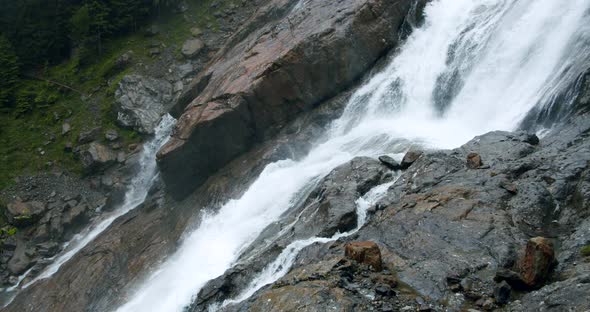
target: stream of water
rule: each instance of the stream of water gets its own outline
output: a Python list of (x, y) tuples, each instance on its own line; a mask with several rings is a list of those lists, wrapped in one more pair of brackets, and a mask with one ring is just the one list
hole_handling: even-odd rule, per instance
[[(21, 289), (26, 288), (39, 280), (49, 278), (59, 270), (61, 266), (69, 260), (111, 225), (115, 220), (143, 203), (158, 173), (156, 162), (156, 154), (158, 151), (169, 138), (173, 127), (176, 121), (171, 115), (165, 115), (155, 130), (154, 136), (151, 140), (144, 144), (139, 160), (139, 168), (137, 173), (131, 182), (127, 189), (123, 203), (113, 211), (102, 216), (100, 221), (74, 236), (70, 241), (66, 243), (62, 252), (51, 259), (52, 263), (45, 268), (40, 274), (30, 281), (23, 285), (21, 284), (32, 270), (29, 270), (20, 277), (17, 284), (6, 290), (9, 293), (14, 293)], [(5, 305), (11, 302), (9, 300)]]
[[(420, 145), (424, 148), (455, 148), (476, 136), (492, 130), (515, 130), (532, 109), (549, 105), (556, 96), (564, 92), (587, 69), (590, 58), (590, 0), (536, 0), (532, 1), (504, 0), (438, 0), (430, 3), (425, 10), (425, 24), (413, 32), (387, 66), (358, 89), (350, 99), (342, 116), (333, 122), (328, 132), (317, 140), (314, 148), (302, 159), (286, 159), (268, 165), (241, 198), (230, 200), (216, 213), (204, 216), (198, 228), (187, 234), (176, 252), (141, 284), (120, 311), (182, 311), (208, 281), (221, 275), (235, 263), (243, 252), (258, 236), (266, 226), (280, 219), (284, 212), (294, 207), (307, 192), (303, 192), (336, 167), (358, 156), (376, 157), (383, 154), (402, 153), (412, 145)], [(263, 284), (276, 280), (287, 272), (271, 266), (253, 281), (251, 287), (238, 297), (237, 301), (245, 299)], [(278, 259), (287, 269), (303, 243), (298, 241)], [(567, 112), (567, 100), (560, 109)]]

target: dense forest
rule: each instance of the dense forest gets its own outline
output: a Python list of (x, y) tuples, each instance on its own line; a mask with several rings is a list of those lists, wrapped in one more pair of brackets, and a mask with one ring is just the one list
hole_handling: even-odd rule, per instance
[[(213, 7), (214, 0), (0, 0), (0, 106), (0, 189), (13, 184), (19, 176), (54, 170), (81, 173), (81, 166), (76, 154), (71, 152), (70, 146), (75, 145), (81, 133), (98, 127), (104, 131), (115, 129), (119, 132), (121, 144), (131, 144), (142, 140), (139, 134), (128, 128), (121, 128), (116, 122), (115, 93), (122, 78), (126, 75), (137, 72), (138, 64), (150, 64), (159, 60), (161, 56), (149, 53), (156, 46), (174, 57), (180, 56), (180, 45), (191, 36), (190, 28), (197, 27), (215, 29), (217, 23), (213, 14), (223, 7)], [(118, 60), (123, 55), (133, 55), (132, 60), (121, 66)]]
[(0, 0), (0, 69), (0, 105), (5, 109), (11, 107), (17, 100), (14, 91), (17, 87), (21, 76), (37, 71), (48, 65), (54, 64), (67, 58), (76, 51), (81, 55), (101, 54), (103, 41), (107, 39), (137, 30), (151, 16), (158, 15), (164, 9), (171, 7), (178, 0), (24, 0), (20, 1), (10, 0)]

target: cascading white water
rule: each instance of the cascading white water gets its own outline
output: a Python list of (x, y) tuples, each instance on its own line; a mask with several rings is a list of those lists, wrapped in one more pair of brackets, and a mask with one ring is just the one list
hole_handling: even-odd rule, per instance
[[(136, 290), (135, 295), (118, 311), (181, 311), (206, 282), (225, 273), (268, 224), (277, 220), (306, 194), (308, 189), (337, 166), (357, 156), (377, 156), (382, 154), (403, 152), (415, 143), (427, 148), (450, 148), (459, 146), (475, 136), (491, 130), (513, 130), (533, 107), (546, 105), (554, 95), (564, 90), (587, 68), (590, 57), (590, 0), (541, 0), (529, 1), (507, 0), (440, 0), (431, 2), (425, 9), (426, 21), (420, 29), (416, 29), (387, 67), (372, 78), (352, 96), (341, 118), (333, 122), (330, 130), (303, 159), (278, 161), (268, 166), (240, 199), (231, 200), (216, 213), (204, 216), (197, 230), (187, 234), (178, 250)], [(278, 269), (270, 281), (285, 273)]]
[[(65, 245), (64, 251), (53, 259), (54, 260), (47, 268), (31, 281), (20, 288), (26, 288), (38, 280), (49, 278), (58, 271), (60, 267), (70, 259), (107, 228), (115, 220), (136, 207), (144, 201), (153, 182), (157, 175), (157, 168), (155, 155), (158, 151), (168, 139), (176, 120), (171, 115), (165, 115), (155, 130), (154, 138), (144, 145), (139, 160), (139, 168), (137, 174), (132, 180), (126, 192), (124, 200), (120, 207), (109, 213), (103, 216), (102, 220), (93, 226), (87, 228), (76, 236)], [(31, 270), (29, 270), (19, 279), (19, 283), (7, 290), (10, 291), (16, 290), (21, 282)]]
[[(287, 273), (293, 264), (298, 253), (306, 247), (316, 243), (325, 243), (349, 236), (357, 232), (365, 223), (367, 219), (367, 210), (374, 205), (386, 194), (388, 189), (393, 185), (399, 176), (399, 175), (392, 181), (376, 186), (356, 201), (357, 211), (357, 224), (356, 228), (350, 231), (342, 233), (337, 233), (331, 237), (312, 237), (307, 239), (294, 241), (288, 245), (274, 261), (270, 264), (234, 299), (227, 300), (222, 303), (220, 307), (238, 303), (250, 297), (258, 290), (264, 286), (274, 282)], [(212, 305), (209, 310), (217, 310), (218, 306)]]

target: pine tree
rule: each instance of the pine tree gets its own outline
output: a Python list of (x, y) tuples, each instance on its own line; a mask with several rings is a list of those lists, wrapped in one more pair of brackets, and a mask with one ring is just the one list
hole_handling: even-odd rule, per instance
[(19, 80), (19, 72), (18, 59), (11, 44), (4, 35), (0, 35), (0, 107), (7, 107), (12, 101), (14, 91)]

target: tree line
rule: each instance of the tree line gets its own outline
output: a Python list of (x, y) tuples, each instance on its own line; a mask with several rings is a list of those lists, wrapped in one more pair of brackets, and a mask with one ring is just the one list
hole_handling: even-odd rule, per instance
[(70, 56), (74, 49), (78, 49), (81, 54), (93, 55), (102, 53), (102, 46), (105, 39), (122, 34), (135, 31), (144, 24), (149, 17), (159, 13), (162, 8), (170, 7), (179, 0), (0, 0), (0, 107), (6, 105), (10, 100), (11, 95), (18, 82), (19, 74), (26, 70), (33, 70), (39, 67), (56, 63)]

